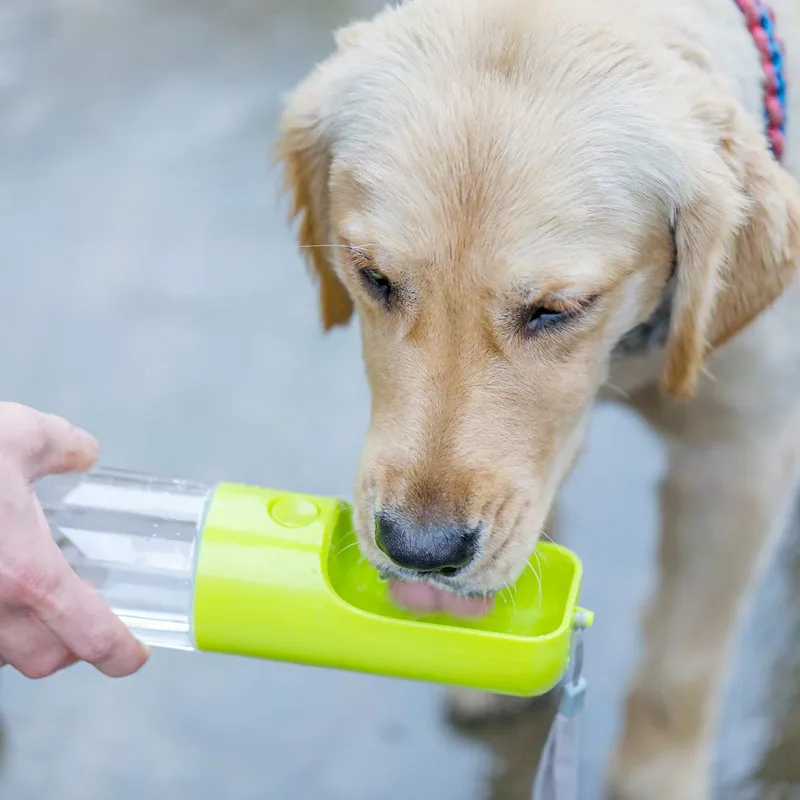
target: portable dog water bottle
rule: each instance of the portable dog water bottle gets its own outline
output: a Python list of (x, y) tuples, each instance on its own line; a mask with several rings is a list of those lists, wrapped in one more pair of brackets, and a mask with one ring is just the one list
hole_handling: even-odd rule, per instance
[(57, 543), (76, 573), (88, 580), (137, 637), (148, 645), (250, 656), (367, 672), (527, 696), (545, 693), (557, 684), (567, 669), (576, 613), (587, 627), (592, 615), (577, 608), (582, 568), (577, 556), (562, 547), (544, 542), (516, 586), (500, 595), (491, 614), (479, 620), (460, 620), (440, 615), (416, 616), (394, 606), (378, 573), (361, 556), (351, 522), (350, 507), (341, 500), (228, 483), (200, 484), (111, 470), (45, 478), (36, 488)]

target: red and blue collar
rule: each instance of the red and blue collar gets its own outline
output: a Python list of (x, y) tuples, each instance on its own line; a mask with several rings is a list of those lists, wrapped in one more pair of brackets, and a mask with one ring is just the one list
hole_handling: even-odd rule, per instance
[(764, 112), (767, 137), (772, 151), (776, 159), (780, 160), (784, 152), (786, 139), (787, 101), (783, 42), (776, 32), (775, 17), (773, 10), (764, 0), (735, 0), (744, 15), (749, 30), (761, 57), (761, 64), (763, 72)]

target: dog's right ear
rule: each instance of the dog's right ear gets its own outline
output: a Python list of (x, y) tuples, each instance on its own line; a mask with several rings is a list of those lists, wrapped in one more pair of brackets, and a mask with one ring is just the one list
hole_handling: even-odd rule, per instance
[[(339, 56), (335, 55), (320, 65), (292, 94), (283, 113), (276, 149), (278, 159), (283, 165), (285, 188), (291, 199), (291, 218), (299, 220), (298, 239), (302, 252), (318, 281), (322, 323), (325, 330), (348, 323), (353, 313), (353, 302), (333, 269), (332, 258), (335, 242), (331, 241), (329, 210), (329, 181), (331, 157), (332, 119), (340, 70)], [(336, 38), (340, 51), (346, 50), (358, 36), (360, 26), (356, 24), (337, 33)]]

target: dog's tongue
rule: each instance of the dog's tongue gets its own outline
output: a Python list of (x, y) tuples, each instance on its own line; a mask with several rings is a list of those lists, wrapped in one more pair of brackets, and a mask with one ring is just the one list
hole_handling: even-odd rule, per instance
[(440, 611), (456, 617), (468, 618), (481, 617), (490, 612), (493, 606), (492, 598), (474, 597), (465, 597), (438, 589), (430, 584), (392, 581), (389, 586), (393, 598), (401, 606), (419, 613), (432, 613)]

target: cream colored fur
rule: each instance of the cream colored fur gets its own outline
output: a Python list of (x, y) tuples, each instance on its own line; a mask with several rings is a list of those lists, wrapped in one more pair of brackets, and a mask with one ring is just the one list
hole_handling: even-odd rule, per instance
[[(288, 103), (279, 146), (304, 245), (320, 284), (324, 326), (346, 323), (356, 309), (363, 329), (365, 361), (373, 393), (372, 420), (355, 495), (362, 549), (377, 566), (388, 566), (373, 540), (375, 510), (386, 505), (482, 522), (489, 532), (473, 569), (441, 586), (457, 591), (493, 591), (518, 576), (552, 508), (560, 485), (579, 453), (588, 410), (610, 382), (665, 437), (670, 469), (663, 483), (659, 582), (646, 618), (644, 657), (628, 697), (625, 726), (610, 769), (609, 795), (620, 800), (707, 800), (710, 796), (710, 759), (719, 690), (737, 617), (769, 538), (780, 529), (797, 490), (800, 448), (800, 202), (800, 99), (792, 55), (800, 50), (800, 2), (774, 0), (780, 31), (788, 45), (791, 115), (785, 169), (773, 162), (763, 138), (759, 59), (733, 0), (416, 0), (338, 33), (338, 51), (301, 85)], [(610, 359), (619, 336), (653, 313), (669, 275), (677, 246), (677, 290), (667, 346), (642, 358)], [(527, 303), (577, 312), (572, 325), (523, 340), (512, 320)], [(385, 308), (364, 289), (363, 270), (378, 272), (404, 290), (396, 306)], [(461, 696), (462, 711), (488, 711), (491, 699)]]

